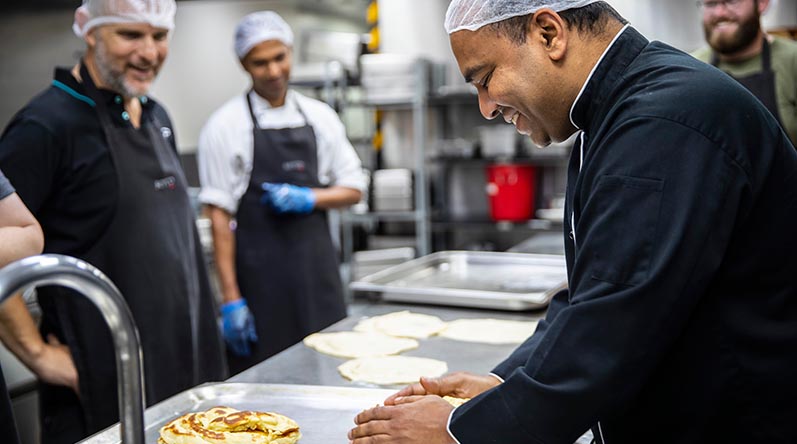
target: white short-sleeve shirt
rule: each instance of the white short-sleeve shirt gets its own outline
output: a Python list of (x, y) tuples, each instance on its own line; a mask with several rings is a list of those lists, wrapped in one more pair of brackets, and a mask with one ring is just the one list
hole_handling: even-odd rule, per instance
[[(232, 214), (237, 213), (238, 203), (248, 187), (253, 164), (253, 127), (245, 96), (242, 94), (231, 99), (211, 115), (200, 133), (197, 156), (201, 189), (199, 197), (200, 202), (220, 207)], [(254, 114), (261, 129), (289, 128), (305, 126), (305, 115), (308, 124), (312, 126), (316, 135), (319, 183), (328, 186), (342, 186), (365, 192), (367, 184), (360, 160), (346, 135), (345, 128), (335, 111), (324, 103), (289, 89), (284, 106), (275, 108), (253, 91), (249, 93)]]

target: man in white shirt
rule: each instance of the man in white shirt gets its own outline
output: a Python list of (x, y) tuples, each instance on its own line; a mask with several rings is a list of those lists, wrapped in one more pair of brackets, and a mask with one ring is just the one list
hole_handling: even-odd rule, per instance
[(262, 11), (245, 16), (236, 28), (235, 49), (243, 67), (252, 78), (252, 90), (231, 99), (212, 115), (201, 132), (198, 149), (199, 172), (202, 185), (200, 201), (205, 204), (212, 222), (216, 261), (223, 294), (222, 317), (231, 374), (237, 373), (296, 343), (309, 333), (320, 330), (346, 316), (336, 253), (328, 230), (326, 210), (348, 206), (359, 202), (366, 185), (359, 159), (346, 136), (344, 126), (335, 112), (328, 105), (288, 89), (292, 57), (293, 34), (286, 22), (273, 11)]

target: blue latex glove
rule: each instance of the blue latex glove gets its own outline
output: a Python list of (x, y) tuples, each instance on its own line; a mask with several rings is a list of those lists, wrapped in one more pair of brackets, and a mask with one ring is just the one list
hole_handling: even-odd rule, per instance
[(255, 344), (258, 340), (255, 328), (254, 319), (244, 299), (224, 303), (221, 307), (222, 321), (222, 331), (223, 337), (228, 346), (235, 355), (245, 357), (251, 355), (250, 342)]
[(261, 198), (261, 203), (269, 206), (278, 214), (292, 213), (301, 214), (308, 214), (312, 212), (315, 206), (316, 200), (314, 192), (309, 187), (301, 187), (284, 183), (279, 184), (264, 182), (261, 186), (264, 192)]

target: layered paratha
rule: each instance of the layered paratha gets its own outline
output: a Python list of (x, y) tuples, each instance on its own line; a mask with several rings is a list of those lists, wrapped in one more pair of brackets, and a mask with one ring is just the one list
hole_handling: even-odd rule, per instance
[(300, 439), (301, 435), (298, 424), (293, 420), (283, 415), (269, 412), (241, 411), (228, 407), (218, 406), (206, 411), (186, 414), (172, 421), (161, 429), (158, 444), (294, 444)]

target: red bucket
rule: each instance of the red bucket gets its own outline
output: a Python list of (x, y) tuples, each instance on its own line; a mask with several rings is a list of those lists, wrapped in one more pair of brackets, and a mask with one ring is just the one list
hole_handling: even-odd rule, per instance
[(487, 191), (489, 202), (491, 218), (495, 221), (524, 221), (532, 218), (534, 210), (535, 182), (535, 167), (531, 165), (495, 164), (487, 166)]

